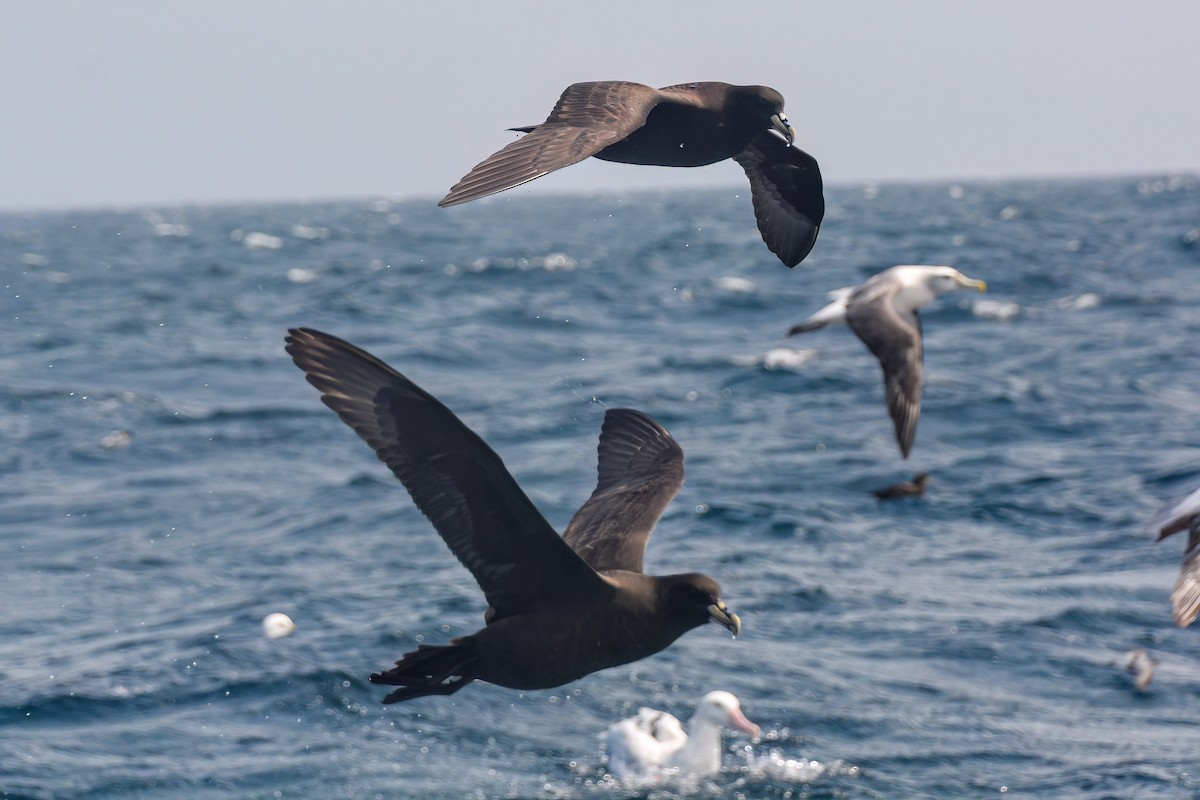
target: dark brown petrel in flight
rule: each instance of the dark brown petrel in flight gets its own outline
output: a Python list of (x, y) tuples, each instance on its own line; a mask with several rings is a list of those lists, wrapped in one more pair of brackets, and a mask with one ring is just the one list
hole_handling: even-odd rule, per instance
[(724, 606), (717, 582), (701, 573), (649, 576), (642, 573), (643, 552), (656, 522), (684, 483), (683, 452), (667, 431), (649, 416), (627, 408), (607, 411), (599, 440), (598, 486), (559, 537), (517, 484), (495, 452), (439, 401), (375, 357), (339, 339), (310, 329), (291, 329), (286, 349), (328, 405), (373, 448), (380, 459), (393, 471), (457, 557), (475, 577), (489, 604), (483, 629), (440, 646), (420, 645), (387, 671), (369, 676), (372, 682), (403, 687), (384, 698), (386, 704), (428, 695), (449, 695), (476, 679), (521, 690), (553, 688), (602, 669), (636, 661), (662, 650), (690, 630), (713, 620), (737, 635), (741, 620)]
[(813, 248), (824, 213), (823, 185), (816, 159), (792, 145), (796, 133), (783, 113), (784, 99), (778, 91), (764, 86), (737, 86), (719, 82), (700, 82), (657, 88), (621, 80), (575, 83), (566, 89), (544, 124), (510, 129), (528, 134), (479, 163), (451, 189), (438, 206), (452, 206), (512, 188), (593, 156), (602, 160), (643, 165), (697, 167), (732, 158), (742, 166), (749, 178), (758, 226), (767, 247), (791, 268), (804, 259)]

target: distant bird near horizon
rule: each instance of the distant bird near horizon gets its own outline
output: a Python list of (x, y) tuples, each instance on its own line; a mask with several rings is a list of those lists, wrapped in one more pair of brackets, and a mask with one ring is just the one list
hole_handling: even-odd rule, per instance
[(871, 492), (878, 499), (883, 501), (923, 495), (926, 489), (929, 477), (926, 472), (918, 472), (911, 481), (905, 481)]
[(608, 728), (603, 737), (608, 772), (616, 779), (626, 780), (652, 776), (655, 770), (664, 769), (676, 770), (681, 778), (701, 778), (718, 774), (721, 766), (721, 733), (723, 728), (744, 732), (757, 740), (761, 729), (744, 715), (737, 697), (726, 691), (713, 691), (705, 695), (697, 705), (685, 732), (678, 718), (671, 714), (649, 708), (641, 708), (636, 716), (619, 721)]
[(469, 202), (522, 184), (593, 156), (602, 160), (643, 165), (682, 167), (702, 166), (732, 158), (740, 164), (750, 180), (755, 215), (764, 243), (790, 268), (808, 256), (816, 240), (824, 213), (823, 183), (816, 159), (793, 145), (796, 133), (783, 112), (784, 100), (780, 92), (765, 86), (738, 86), (720, 82), (698, 82), (658, 88), (626, 81), (598, 81), (572, 84), (563, 93), (547, 119), (541, 124), (509, 129), (527, 134), (479, 163), (437, 204), (444, 207)]
[(643, 554), (656, 522), (684, 483), (683, 452), (665, 428), (645, 414), (627, 408), (607, 411), (598, 443), (598, 485), (560, 537), (521, 490), (497, 454), (437, 399), (372, 355), (338, 338), (310, 329), (290, 329), (285, 348), (329, 407), (365, 440), (408, 490), (414, 502), (474, 577), (489, 603), (483, 629), (440, 646), (423, 645), (404, 655), (394, 668), (369, 676), (373, 683), (401, 686), (383, 700), (391, 703), (428, 695), (450, 695), (476, 679), (515, 689), (554, 688), (596, 671), (642, 659), (665, 648), (688, 631), (714, 620), (736, 636), (740, 630), (740, 618), (725, 607), (717, 581), (699, 573), (653, 576), (643, 574)]
[(1174, 621), (1178, 627), (1185, 628), (1192, 624), (1200, 611), (1200, 487), (1180, 501), (1162, 507), (1145, 526), (1158, 534), (1156, 541), (1160, 541), (1180, 531), (1187, 530), (1189, 534), (1180, 572), (1171, 595)]
[(969, 278), (950, 266), (900, 265), (882, 271), (858, 286), (838, 290), (830, 294), (834, 301), (788, 331), (789, 336), (820, 329), (832, 324), (846, 323), (880, 362), (883, 372), (888, 410), (894, 424), (896, 438), (903, 458), (907, 458), (912, 448), (920, 412), (923, 375), (923, 345), (921, 324), (917, 309), (931, 302), (939, 295), (965, 288), (975, 288), (982, 292), (987, 289), (985, 281)]

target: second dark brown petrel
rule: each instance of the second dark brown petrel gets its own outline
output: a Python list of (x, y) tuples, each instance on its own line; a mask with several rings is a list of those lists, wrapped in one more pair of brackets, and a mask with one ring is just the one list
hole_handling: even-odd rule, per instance
[(741, 620), (724, 605), (716, 581), (699, 573), (647, 577), (641, 570), (644, 550), (655, 524), (683, 483), (683, 452), (667, 431), (649, 416), (626, 408), (607, 411), (599, 439), (598, 485), (560, 537), (522, 491), (495, 452), (435, 398), (378, 359), (343, 340), (309, 329), (290, 329), (286, 349), (330, 408), (362, 437), (396, 475), (454, 553), (475, 577), (489, 604), (483, 629), (440, 646), (423, 645), (404, 655), (394, 668), (369, 676), (372, 682), (403, 687), (385, 697), (385, 704), (428, 695), (450, 695), (475, 679), (524, 690), (556, 687), (599, 670), (635, 661), (664, 649), (684, 633), (712, 620), (737, 635)]
[(1147, 527), (1156, 532), (1158, 541), (1184, 530), (1188, 531), (1188, 540), (1180, 571), (1171, 596), (1174, 622), (1181, 628), (1191, 625), (1200, 613), (1200, 488), (1178, 502), (1165, 506), (1147, 523)]
[(658, 88), (622, 80), (575, 83), (567, 88), (543, 124), (510, 129), (528, 134), (485, 159), (454, 185), (438, 206), (452, 206), (512, 188), (593, 156), (602, 160), (644, 165), (684, 167), (702, 166), (732, 158), (742, 166), (750, 181), (757, 223), (767, 247), (789, 267), (799, 264), (813, 248), (824, 213), (823, 186), (817, 160), (792, 145), (796, 133), (783, 113), (784, 99), (778, 91), (765, 86), (738, 86), (720, 82), (698, 82)]

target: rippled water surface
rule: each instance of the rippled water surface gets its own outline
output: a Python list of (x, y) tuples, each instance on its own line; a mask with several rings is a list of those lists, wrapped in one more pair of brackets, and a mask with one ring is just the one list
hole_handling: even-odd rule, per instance
[[(809, 261), (788, 271), (762, 247), (744, 190), (539, 198), (518, 192), (446, 211), (425, 200), (0, 215), (0, 798), (970, 797), (1197, 798), (1200, 631), (1174, 629), (1167, 601), (1184, 543), (1155, 543), (1137, 529), (1159, 502), (1200, 485), (1200, 183), (1187, 177), (1111, 181), (847, 187), (830, 190), (826, 226)], [(321, 402), (281, 349), (286, 327), (315, 326), (372, 350), (442, 399), (494, 446), (539, 508), (560, 530), (594, 485), (596, 440), (605, 407), (636, 406), (665, 423), (686, 450), (688, 481), (648, 546), (649, 571), (711, 573), (746, 626), (737, 641), (708, 625), (656, 656), (555, 690), (524, 693), (476, 683), (455, 695), (387, 707), (366, 677), (421, 641), (438, 642), (481, 625), (482, 595), (387, 470)], [(948, 263), (990, 284), (988, 295), (951, 295), (927, 310), (925, 407), (911, 460), (900, 460), (885, 411), (878, 365), (845, 328), (783, 338), (832, 291), (897, 263)], [(768, 735), (758, 744), (729, 736), (724, 772), (710, 781), (635, 788), (605, 782), (597, 734), (645, 704), (683, 715), (709, 689), (732, 690)], [(878, 505), (868, 492), (924, 469), (933, 476), (925, 498)], [(1112, 660), (1139, 646), (1159, 659), (1156, 680), (1140, 694)], [(271, 611), (287, 612), (299, 626), (291, 638), (266, 640), (258, 623)], [(820, 776), (797, 768), (803, 758), (828, 766)]]

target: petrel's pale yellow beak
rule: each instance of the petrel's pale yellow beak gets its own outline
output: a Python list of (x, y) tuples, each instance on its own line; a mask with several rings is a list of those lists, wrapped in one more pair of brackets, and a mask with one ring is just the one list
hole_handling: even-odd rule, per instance
[(740, 619), (736, 613), (729, 612), (727, 608), (723, 602), (718, 601), (718, 603), (712, 604), (707, 607), (710, 619), (720, 624), (730, 631), (735, 638), (739, 633), (741, 626)]
[(774, 115), (770, 118), (772, 128), (784, 136), (789, 146), (793, 143), (796, 137), (796, 130), (790, 126), (788, 119), (785, 114), (781, 112)]

